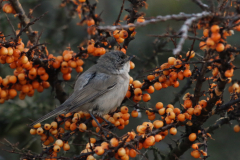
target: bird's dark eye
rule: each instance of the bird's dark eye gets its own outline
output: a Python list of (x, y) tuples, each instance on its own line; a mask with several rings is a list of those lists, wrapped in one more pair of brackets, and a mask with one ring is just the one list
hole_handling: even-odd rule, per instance
[(120, 58), (123, 59), (124, 59), (124, 55), (121, 55)]

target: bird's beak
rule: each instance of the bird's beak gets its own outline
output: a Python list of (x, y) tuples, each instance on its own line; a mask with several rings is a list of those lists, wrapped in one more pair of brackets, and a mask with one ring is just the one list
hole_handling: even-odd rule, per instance
[(135, 55), (132, 55), (128, 57), (128, 59), (129, 61), (134, 58), (135, 58)]

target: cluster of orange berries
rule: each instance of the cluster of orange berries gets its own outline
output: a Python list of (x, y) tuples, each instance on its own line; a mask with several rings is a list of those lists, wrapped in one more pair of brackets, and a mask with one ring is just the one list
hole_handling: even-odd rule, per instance
[(3, 5), (2, 10), (6, 13), (11, 14), (9, 13), (16, 14), (16, 12), (13, 7), (10, 3), (7, 3)]
[[(123, 43), (125, 39), (129, 36), (128, 33), (128, 31), (123, 29), (121, 30), (117, 30), (113, 31), (113, 36), (116, 40), (118, 43)], [(133, 33), (132, 32), (130, 36), (133, 37), (136, 35), (136, 31), (134, 31), (135, 29), (135, 27), (129, 27), (129, 31), (132, 31)], [(131, 24), (133, 23), (128, 23)]]
[[(90, 40), (88, 43), (87, 49), (87, 53), (90, 54), (92, 54), (94, 56), (100, 56), (105, 54), (106, 53), (106, 49), (103, 47), (96, 47), (94, 46), (95, 44), (94, 40)], [(104, 45), (108, 45), (107, 42), (103, 42)]]
[[(154, 93), (155, 90), (161, 90), (162, 88), (166, 88), (170, 86), (172, 86), (176, 88), (179, 87), (179, 81), (176, 79), (182, 80), (186, 77), (190, 77), (192, 74), (189, 64), (185, 64), (183, 65), (181, 60), (173, 57), (168, 57), (168, 62), (161, 65), (160, 68), (156, 69), (153, 74), (148, 75), (147, 78), (150, 83), (154, 83), (153, 86), (151, 85), (144, 91), (148, 92), (144, 94), (142, 88), (143, 87), (145, 82), (141, 83), (141, 82), (137, 80), (133, 81), (133, 78), (130, 78), (129, 86), (128, 90), (126, 94), (126, 97), (130, 98), (131, 96), (133, 97), (133, 101), (137, 103), (141, 100), (145, 101), (143, 102), (148, 102), (151, 98), (150, 94)], [(186, 55), (192, 58), (195, 56), (195, 52), (191, 52), (191, 55), (188, 51)], [(184, 70), (179, 69), (183, 66)]]
[[(199, 148), (203, 146), (206, 147), (206, 144), (202, 143), (196, 143), (192, 144), (192, 149), (195, 149), (191, 152), (191, 156), (197, 159), (200, 158), (198, 159), (202, 159), (201, 156), (201, 155), (205, 157), (207, 157), (208, 156), (206, 151), (200, 150)], [(202, 135), (200, 136), (205, 139), (205, 140), (209, 138), (213, 139), (212, 138), (211, 135), (208, 133), (202, 133), (199, 129), (198, 134), (198, 135)], [(192, 142), (194, 142), (196, 140), (197, 136), (197, 134), (195, 133), (191, 133), (189, 136), (189, 140)]]
[(224, 45), (225, 41), (225, 40), (227, 37), (232, 35), (232, 31), (230, 31), (224, 30), (217, 25), (213, 25), (209, 28), (207, 28), (203, 30), (203, 35), (206, 39), (206, 41), (201, 41), (199, 45), (200, 49), (205, 50), (211, 49), (215, 49), (217, 52), (221, 52), (225, 50), (225, 49), (230, 47), (230, 45)]
[[(63, 147), (63, 150), (66, 151), (70, 149), (70, 147), (67, 141), (62, 141), (61, 139), (66, 131), (70, 130), (70, 131), (74, 132), (78, 130), (81, 132), (86, 132), (84, 131), (88, 129), (87, 128), (86, 124), (81, 121), (87, 119), (91, 117), (89, 113), (85, 113), (81, 111), (73, 114), (71, 113), (67, 113), (66, 115), (62, 114), (58, 117), (57, 118), (57, 122), (55, 122), (55, 121), (50, 124), (46, 123), (47, 124), (42, 125), (39, 123), (35, 125), (34, 125), (32, 129), (30, 129), (30, 134), (34, 135), (36, 134), (40, 135), (44, 145), (47, 146), (54, 142), (54, 136), (57, 140), (55, 142), (53, 149), (54, 155), (56, 155), (56, 153), (60, 151), (61, 147)], [(119, 129), (123, 129), (129, 122), (130, 115), (128, 112), (128, 107), (124, 106), (120, 107), (120, 112), (117, 112), (112, 115), (113, 116), (107, 115), (102, 116), (107, 120), (113, 124)], [(96, 131), (97, 133), (101, 130), (95, 120), (92, 120), (91, 123), (93, 127), (96, 127)], [(96, 118), (99, 123), (101, 123), (104, 121), (100, 118), (98, 117)], [(64, 124), (64, 127), (61, 127), (62, 124)], [(101, 153), (98, 149), (98, 153), (100, 154)], [(90, 149), (88, 148), (86, 147), (86, 149)]]
[[(8, 63), (10, 68), (14, 70), (14, 75), (10, 75), (3, 79), (0, 76), (0, 103), (4, 103), (5, 100), (12, 99), (17, 96), (17, 91), (20, 91), (19, 98), (24, 99), (26, 95), (30, 96), (30, 97), (34, 95), (34, 88), (39, 92), (43, 92), (43, 90), (50, 87), (48, 80), (49, 76), (45, 68), (39, 65), (33, 65), (33, 55), (27, 56), (26, 54), (30, 49), (25, 47), (24, 43), (19, 39), (19, 44), (14, 47), (8, 47), (0, 46), (0, 63), (3, 64)], [(72, 68), (75, 68), (78, 73), (83, 71), (82, 65), (85, 63), (82, 59), (74, 58), (75, 53), (73, 51), (65, 50), (62, 56), (55, 57), (51, 54), (43, 60), (48, 60), (48, 64), (47, 69), (52, 68), (56, 69), (61, 68), (61, 72), (63, 73), (63, 80), (70, 80), (71, 76)]]
[[(122, 147), (118, 148), (118, 147), (122, 142), (123, 144), (123, 140), (118, 139), (114, 137), (109, 140), (109, 143), (105, 141), (99, 144), (96, 143), (96, 139), (94, 138), (90, 138), (90, 142), (86, 144), (86, 145), (85, 149), (81, 151), (81, 154), (86, 153), (88, 153), (94, 151), (95, 154), (99, 156), (103, 155), (104, 154), (106, 150), (110, 150), (111, 149), (115, 154), (115, 158), (118, 159), (125, 160), (129, 160), (129, 157), (134, 158), (138, 154), (135, 149), (130, 149), (126, 147), (127, 148)], [(132, 140), (135, 136), (136, 134), (133, 132), (129, 132), (129, 137), (127, 140), (127, 141)], [(91, 155), (88, 155), (86, 159), (89, 160), (96, 160), (94, 156), (90, 154)], [(117, 148), (119, 149), (114, 149)]]

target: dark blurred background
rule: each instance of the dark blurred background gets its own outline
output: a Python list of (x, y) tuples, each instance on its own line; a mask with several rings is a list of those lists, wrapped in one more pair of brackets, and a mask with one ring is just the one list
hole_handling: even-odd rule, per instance
[[(50, 88), (41, 93), (37, 93), (32, 97), (28, 97), (23, 101), (17, 98), (8, 101), (0, 105), (0, 142), (5, 138), (14, 144), (19, 143), (18, 147), (32, 150), (39, 153), (41, 151), (40, 136), (30, 136), (27, 124), (31, 123), (31, 119), (35, 120), (59, 105), (58, 100), (54, 99), (55, 94)], [(59, 55), (68, 45), (75, 51), (77, 51), (77, 47), (82, 42), (88, 38), (86, 26), (77, 26), (76, 23), (80, 21), (76, 14), (73, 19), (69, 14), (69, 7), (59, 8), (61, 0), (19, 0), (26, 12), (37, 5), (42, 4), (32, 13), (36, 18), (46, 12), (48, 12), (42, 19), (32, 26), (34, 30), (43, 31), (40, 43), (47, 42), (49, 52), (55, 55)], [(148, 25), (137, 29), (136, 39), (130, 42), (128, 54), (138, 56), (132, 61), (137, 65), (135, 69), (130, 72), (131, 76), (136, 77), (141, 69), (152, 69), (167, 61), (168, 56), (172, 56), (172, 52), (160, 52), (151, 62), (144, 66), (143, 65), (147, 58), (153, 55), (154, 46), (152, 42), (156, 39), (147, 35), (152, 34), (160, 35), (166, 32), (168, 27), (170, 27), (177, 32), (183, 23), (183, 21), (168, 21)], [(208, 148), (209, 160), (233, 160), (240, 159), (239, 145), (240, 141), (240, 136), (233, 131), (233, 126), (226, 125), (215, 131), (213, 137), (215, 140), (208, 140)], [(146, 17), (149, 18), (161, 15), (177, 14), (181, 12), (190, 13), (196, 13), (202, 11), (196, 4), (189, 0), (182, 1), (174, 0), (148, 0), (148, 9), (143, 8), (141, 11), (146, 13)], [(122, 0), (105, 0), (98, 3), (96, 13), (102, 12), (101, 18), (105, 21), (101, 25), (112, 25), (115, 21), (119, 13)], [(171, 102), (175, 95), (185, 84), (186, 80), (180, 82), (180, 88), (175, 88), (171, 87), (157, 91), (152, 95), (152, 100), (146, 104), (142, 104), (143, 106), (154, 107), (156, 102), (162, 101), (165, 106)], [(166, 154), (170, 151), (168, 144), (175, 146), (174, 140), (178, 140), (184, 128), (179, 127), (177, 136), (168, 136), (161, 142), (156, 145), (160, 150), (162, 154)], [(130, 119), (130, 123), (122, 131), (115, 130), (120, 135), (135, 128), (144, 121), (148, 121), (147, 116), (143, 113), (141, 118)], [(1, 10), (0, 15), (0, 29), (5, 35), (13, 33), (4, 13)], [(0, 160), (12, 160), (19, 159), (19, 155), (9, 153), (1, 149), (6, 147), (0, 143)], [(0, 64), (0, 76), (4, 77), (13, 74), (13, 70), (6, 65)], [(71, 81), (63, 84), (67, 93), (71, 93), (72, 90), (71, 85), (74, 81), (77, 74), (74, 71)], [(233, 45), (239, 46), (238, 42), (239, 32), (233, 36), (229, 37), (228, 42)], [(211, 125), (220, 117), (214, 116), (205, 123), (204, 127)], [(183, 50), (186, 53), (190, 48), (192, 44), (190, 40), (186, 40)], [(179, 159), (194, 159), (190, 154), (191, 148)], [(18, 19), (14, 18), (13, 15), (8, 15), (15, 28), (17, 28)], [(195, 42), (194, 51), (203, 56), (203, 51), (198, 49), (199, 42)], [(84, 71), (94, 63), (87, 59), (84, 66)], [(170, 42), (166, 45), (165, 49), (173, 49), (174, 45)], [(229, 100), (229, 95), (226, 88), (225, 96), (225, 102)], [(131, 8), (127, 0), (123, 8)], [(22, 37), (25, 44), (28, 40), (24, 33)], [(77, 154), (78, 152), (72, 148), (69, 153)], [(127, 13), (125, 10), (120, 18), (122, 19)], [(202, 30), (200, 30), (197, 35), (202, 37)], [(235, 63), (239, 65), (240, 61), (239, 56)], [(236, 71), (234, 78), (240, 78)], [(189, 89), (188, 92), (192, 93), (194, 88), (193, 84), (193, 88)], [(178, 107), (181, 105), (177, 102), (174, 107)], [(147, 72), (141, 72), (142, 75), (147, 75)], [(91, 4), (97, 1), (90, 0)], [(207, 82), (203, 89), (208, 87)], [(150, 155), (153, 151), (149, 151)], [(164, 42), (164, 39), (159, 40)], [(140, 157), (135, 159), (142, 159)], [(143, 78), (139, 78), (141, 81)], [(182, 97), (179, 99), (182, 101)]]

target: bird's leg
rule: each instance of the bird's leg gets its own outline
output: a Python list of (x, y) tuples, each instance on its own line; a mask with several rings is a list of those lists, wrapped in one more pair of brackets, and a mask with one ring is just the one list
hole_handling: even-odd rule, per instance
[(102, 116), (99, 117), (104, 120), (107, 124), (109, 129), (115, 128), (115, 125), (110, 122), (107, 120)]
[(96, 122), (98, 126), (105, 136), (106, 138), (108, 134), (101, 125), (95, 117), (92, 112), (89, 112), (91, 116), (93, 119), (94, 121), (95, 119), (95, 123)]

